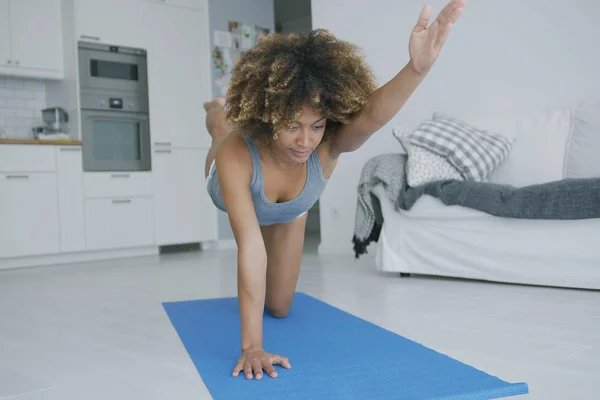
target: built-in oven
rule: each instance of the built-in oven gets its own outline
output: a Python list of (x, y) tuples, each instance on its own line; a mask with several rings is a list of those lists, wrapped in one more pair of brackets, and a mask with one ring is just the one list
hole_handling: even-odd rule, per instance
[(143, 114), (126, 112), (118, 113), (95, 110), (82, 110), (82, 119), (83, 144), (82, 148), (83, 166), (84, 171), (151, 171), (151, 148), (149, 136), (149, 123), (148, 116)]
[(79, 47), (81, 122), (83, 167), (84, 171), (151, 171), (151, 152), (146, 60), (145, 52), (141, 50), (85, 43), (81, 43)]

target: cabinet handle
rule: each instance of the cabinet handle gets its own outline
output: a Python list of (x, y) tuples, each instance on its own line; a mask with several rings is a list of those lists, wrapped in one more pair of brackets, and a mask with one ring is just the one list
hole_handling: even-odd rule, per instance
[(8, 175), (7, 174), (6, 179), (28, 179), (29, 177), (29, 175)]
[(19, 65), (20, 63), (19, 59), (18, 61), (17, 59), (15, 62), (16, 65)]
[(7, 64), (11, 64), (12, 62), (12, 60), (7, 60)]
[(112, 200), (112, 204), (126, 204), (131, 203), (131, 200), (129, 199), (115, 199), (117, 200)]
[(129, 178), (130, 176), (130, 174), (112, 174), (111, 177), (114, 178)]
[(81, 149), (81, 148), (77, 146), (74, 146), (70, 147), (62, 147), (61, 146), (60, 151), (80, 151)]
[(98, 41), (100, 41), (100, 37), (94, 36), (84, 35), (79, 36), (83, 39), (88, 39)]
[(156, 148), (155, 153), (170, 153), (173, 151), (169, 149), (157, 149)]
[(171, 146), (171, 142), (155, 142), (154, 144), (158, 146)]

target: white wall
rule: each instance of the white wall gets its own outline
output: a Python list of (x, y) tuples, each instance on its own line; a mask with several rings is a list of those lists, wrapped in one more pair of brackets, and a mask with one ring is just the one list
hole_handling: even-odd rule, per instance
[[(483, 114), (552, 106), (571, 103), (600, 94), (600, 28), (597, 23), (600, 18), (600, 3), (596, 0), (572, 0), (567, 3), (539, 0), (490, 2), (485, 0), (470, 0), (460, 21), (455, 25), (438, 61), (426, 79), (396, 117), (364, 146), (354, 153), (343, 155), (320, 201), (322, 253), (352, 253), (352, 238), (356, 205), (356, 187), (362, 166), (372, 156), (386, 152), (395, 152), (398, 146), (391, 134), (392, 126), (399, 125), (411, 128), (436, 111), (448, 112), (462, 118)], [(312, 0), (312, 28), (326, 28), (343, 39), (354, 42), (362, 47), (381, 84), (392, 78), (408, 61), (408, 38), (425, 1), (372, 0), (368, 2), (357, 0)], [(435, 16), (447, 1), (431, 0)]]

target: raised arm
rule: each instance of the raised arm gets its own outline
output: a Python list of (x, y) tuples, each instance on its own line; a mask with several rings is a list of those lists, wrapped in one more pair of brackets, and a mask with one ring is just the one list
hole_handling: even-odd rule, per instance
[(427, 4), (423, 9), (416, 24), (411, 33), (409, 44), (410, 61), (397, 75), (384, 85), (372, 93), (362, 111), (356, 115), (350, 123), (341, 126), (335, 136), (335, 140), (331, 145), (331, 151), (336, 155), (341, 153), (354, 151), (360, 147), (377, 131), (389, 122), (399, 111), (422, 81), (436, 60), (452, 26), (460, 16), (467, 0), (451, 0), (440, 13), (433, 23), (428, 27), (431, 14), (431, 7)]

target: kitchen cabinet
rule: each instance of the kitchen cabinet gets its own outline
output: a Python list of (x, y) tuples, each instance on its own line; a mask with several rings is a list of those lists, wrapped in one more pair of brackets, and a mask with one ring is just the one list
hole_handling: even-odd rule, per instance
[(83, 179), (82, 164), (82, 150), (80, 146), (56, 146), (57, 181), (58, 199), (58, 208), (60, 227), (60, 246), (61, 252), (73, 252), (85, 250), (85, 233)]
[(22, 171), (13, 171), (9, 172), (0, 172), (0, 228), (0, 258), (54, 254), (60, 251), (57, 189), (55, 173), (46, 173)]
[(142, 16), (141, 10), (144, 4), (141, 0), (75, 0), (75, 18), (77, 30), (77, 38), (83, 41), (94, 42), (118, 46), (124, 46), (146, 49), (145, 36), (143, 31)]
[(33, 68), (57, 71), (63, 71), (63, 58), (61, 4), (61, 0), (10, 0), (10, 7), (12, 60), (22, 68)]
[(153, 144), (164, 143), (177, 147), (210, 147), (211, 139), (205, 127), (205, 115), (203, 103), (211, 98), (211, 80), (208, 19), (205, 11), (171, 6), (147, 1), (144, 8), (144, 21), (148, 44), (148, 69), (151, 136)]
[(152, 183), (152, 174), (149, 172), (86, 172), (84, 175), (84, 187), (85, 197), (91, 198), (96, 197), (109, 197), (152, 196), (153, 192)]
[(123, 197), (121, 198), (101, 198), (85, 199), (86, 241), (88, 250), (103, 250), (154, 245), (154, 231), (152, 197)]
[(157, 147), (153, 150), (154, 206), (154, 215), (157, 245), (183, 244), (217, 240), (217, 211), (206, 190), (204, 175), (204, 166), (207, 150), (202, 149)]
[(55, 155), (52, 147), (37, 145), (24, 145), (0, 144), (0, 172), (56, 172), (56, 166)]
[[(203, 166), (206, 150), (194, 149), (181, 149), (171, 161), (162, 158), (158, 172), (163, 179), (156, 182), (152, 172), (84, 172), (82, 168), (82, 147), (77, 144), (0, 144), (0, 252), (0, 266), (17, 262), (19, 257), (36, 257), (35, 260), (42, 260), (44, 255), (82, 257), (88, 252), (144, 248), (151, 249), (156, 246), (155, 223), (155, 190), (176, 190), (158, 197), (162, 208), (167, 210), (166, 220), (178, 227), (167, 226), (167, 239), (199, 241), (216, 231), (216, 216), (211, 220), (214, 207), (208, 207), (209, 200), (204, 191)], [(183, 180), (174, 185), (169, 180), (180, 175)], [(168, 207), (182, 207), (185, 215)], [(200, 222), (197, 226), (187, 227), (191, 220)], [(60, 258), (48, 258), (54, 263)], [(209, 209), (209, 218), (203, 217)], [(159, 220), (164, 225), (165, 218)]]
[(0, 68), (12, 64), (12, 58), (10, 44), (10, 27), (9, 4), (10, 0), (0, 0)]
[(64, 78), (62, 30), (61, 0), (0, 0), (0, 74), (51, 79), (60, 79)]
[(83, 172), (83, 191), (85, 207), (86, 250), (99, 250), (118, 249), (130, 247), (154, 245), (153, 196), (152, 174), (148, 172)]

